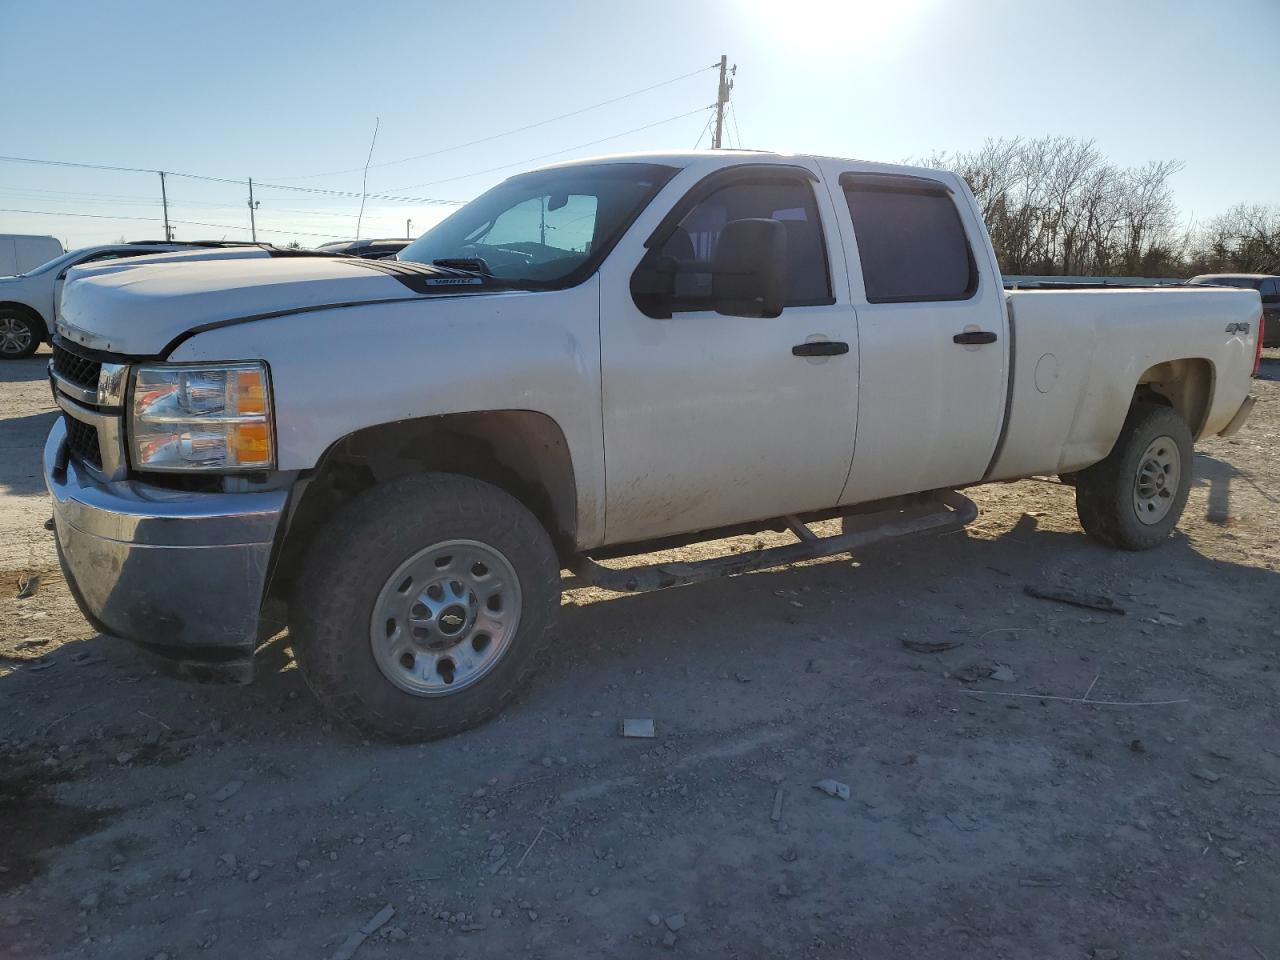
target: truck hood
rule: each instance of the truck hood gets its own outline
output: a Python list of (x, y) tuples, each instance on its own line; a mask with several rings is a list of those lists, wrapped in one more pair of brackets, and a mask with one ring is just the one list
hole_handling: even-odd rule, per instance
[(157, 356), (181, 334), (219, 322), (299, 311), (318, 307), (415, 299), (424, 296), (372, 261), (321, 257), (268, 258), (142, 263), (118, 271), (85, 274), (68, 282), (63, 291), (56, 325), (59, 336), (91, 348), (126, 355)]

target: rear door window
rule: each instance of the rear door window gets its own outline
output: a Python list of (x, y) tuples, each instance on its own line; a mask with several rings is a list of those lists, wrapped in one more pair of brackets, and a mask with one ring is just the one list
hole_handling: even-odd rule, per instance
[(842, 182), (855, 233), (867, 300), (871, 303), (889, 303), (970, 299), (977, 290), (978, 275), (972, 251), (950, 191), (921, 179), (918, 186), (898, 181), (880, 183), (874, 178), (847, 177)]

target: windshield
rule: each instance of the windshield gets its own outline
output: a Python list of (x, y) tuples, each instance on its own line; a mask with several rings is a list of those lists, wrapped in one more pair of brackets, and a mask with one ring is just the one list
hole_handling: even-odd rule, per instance
[(671, 167), (638, 163), (613, 163), (546, 170), (513, 177), (467, 204), (398, 253), (398, 260), (429, 264), (439, 260), (474, 261), (474, 269), (513, 284), (539, 288), (575, 284), (590, 273), (653, 196), (676, 171)]
[(87, 252), (83, 249), (68, 252), (29, 270), (21, 275), (30, 276), (46, 273), (59, 268), (75, 261)]

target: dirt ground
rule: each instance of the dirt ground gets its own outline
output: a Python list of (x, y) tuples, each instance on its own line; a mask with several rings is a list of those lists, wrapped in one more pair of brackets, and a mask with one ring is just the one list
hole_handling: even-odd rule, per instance
[[(1280, 957), (1280, 739), (1276, 738), (1280, 650), (1280, 353), (1271, 355), (1253, 419), (1235, 439), (1201, 443), (1182, 531), (1158, 550), (1132, 555), (1097, 547), (1078, 529), (1071, 488), (1040, 480), (977, 489), (982, 514), (967, 532), (671, 592), (629, 597), (569, 588), (554, 656), (522, 698), (489, 726), (441, 743), (400, 748), (362, 742), (325, 720), (306, 692), (283, 641), (265, 648), (253, 687), (200, 687), (161, 675), (129, 645), (96, 635), (79, 615), (57, 570), (38, 455), (53, 415), (41, 356), (0, 369), (0, 955), (39, 958), (343, 958), (370, 926), (357, 958), (575, 957), (1056, 958)], [(1061, 605), (1025, 594), (1028, 584), (1111, 596), (1124, 615)], [(655, 740), (621, 739), (622, 717), (654, 718)], [(847, 801), (812, 787), (826, 777), (849, 785)], [(41, 577), (33, 597), (15, 599), (31, 574)]]

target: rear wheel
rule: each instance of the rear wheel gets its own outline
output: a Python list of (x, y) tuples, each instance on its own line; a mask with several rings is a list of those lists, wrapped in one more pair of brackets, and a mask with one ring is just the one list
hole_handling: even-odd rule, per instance
[(10, 309), (0, 309), (0, 359), (21, 359), (34, 355), (43, 337), (43, 332), (38, 324), (21, 311)]
[(1141, 550), (1152, 548), (1167, 538), (1179, 520), (1187, 500), (1192, 479), (1193, 446), (1190, 431), (1182, 417), (1170, 407), (1141, 402), (1133, 406), (1113, 450), (1106, 459), (1076, 474), (1076, 499), (1078, 516), (1085, 531), (1096, 539), (1122, 549)]
[(428, 740), (453, 734), (484, 721), (500, 710), (528, 677), (546, 644), (559, 604), (559, 562), (545, 529), (523, 505), (497, 487), (461, 476), (433, 475), (402, 479), (361, 495), (322, 533), (299, 577), (291, 604), (294, 652), (304, 678), (326, 708), (365, 734), (398, 741)]

